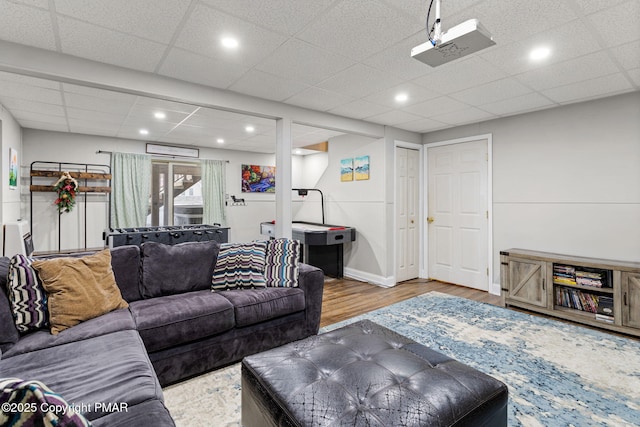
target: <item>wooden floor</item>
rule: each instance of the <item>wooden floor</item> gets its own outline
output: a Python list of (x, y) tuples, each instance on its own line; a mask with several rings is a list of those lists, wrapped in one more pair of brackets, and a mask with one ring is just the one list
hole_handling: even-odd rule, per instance
[(402, 282), (391, 288), (385, 288), (349, 279), (334, 279), (328, 278), (325, 282), (322, 313), (320, 327), (325, 326), (389, 305), (426, 293), (434, 291), (501, 306), (501, 297), (467, 287), (422, 279), (418, 279)]

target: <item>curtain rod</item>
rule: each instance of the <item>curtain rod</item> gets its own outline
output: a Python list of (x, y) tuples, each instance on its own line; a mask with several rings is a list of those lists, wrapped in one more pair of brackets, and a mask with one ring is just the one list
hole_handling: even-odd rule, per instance
[[(112, 151), (98, 150), (97, 149), (96, 154), (108, 154), (110, 155), (114, 153)], [(164, 156), (162, 157), (167, 157), (175, 159), (176, 158), (181, 158), (190, 159), (194, 159), (190, 157), (174, 156)], [(227, 163), (230, 163), (230, 161), (228, 160), (223, 160)], [(196, 160), (200, 160), (202, 159), (198, 159)]]

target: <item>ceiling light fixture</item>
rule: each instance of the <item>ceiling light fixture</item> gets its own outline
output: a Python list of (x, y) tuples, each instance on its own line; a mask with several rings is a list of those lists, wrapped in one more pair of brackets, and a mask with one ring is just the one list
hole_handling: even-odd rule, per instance
[(546, 47), (537, 47), (530, 51), (529, 58), (534, 61), (538, 61), (546, 58), (550, 55), (551, 51), (550, 48)]
[(163, 112), (155, 112), (154, 115), (155, 118), (160, 119), (164, 119), (166, 118), (166, 114)]
[(300, 155), (302, 154), (302, 150), (298, 149), (296, 151), (295, 149), (295, 153), (296, 155)]
[(235, 49), (239, 46), (239, 42), (236, 38), (227, 36), (222, 38), (221, 41), (222, 46), (228, 49)]
[(251, 133), (255, 131), (255, 128), (253, 126), (249, 125), (245, 127), (245, 131), (249, 133)]
[(146, 129), (140, 129), (139, 132), (139, 134), (144, 135), (148, 135), (149, 133), (150, 132)]
[(405, 102), (408, 100), (408, 95), (405, 93), (400, 93), (395, 96), (395, 101), (400, 103)]
[(224, 143), (224, 139), (220, 138), (218, 138), (217, 141), (217, 143), (222, 144)]

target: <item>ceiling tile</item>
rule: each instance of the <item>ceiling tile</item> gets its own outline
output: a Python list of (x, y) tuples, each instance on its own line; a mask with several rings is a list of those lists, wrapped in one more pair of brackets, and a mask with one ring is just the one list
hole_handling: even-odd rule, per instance
[(62, 98), (59, 90), (38, 87), (20, 83), (0, 81), (0, 98), (11, 98), (58, 105), (62, 105)]
[[(401, 108), (423, 102), (440, 96), (440, 93), (422, 87), (411, 83), (404, 83), (390, 88), (364, 98), (364, 100), (385, 106), (391, 108)], [(395, 100), (395, 96), (400, 93), (405, 93), (408, 97), (407, 101), (400, 103)]]
[(125, 110), (120, 113), (111, 113), (87, 110), (70, 107), (66, 108), (68, 118), (75, 121), (84, 120), (88, 122), (105, 123), (109, 123), (113, 126), (119, 127), (127, 117)]
[(145, 106), (161, 109), (169, 111), (174, 111), (189, 114), (196, 111), (200, 111), (201, 107), (196, 106), (184, 103), (177, 102), (154, 98), (146, 97), (136, 97), (135, 101), (136, 105)]
[(633, 89), (628, 80), (620, 73), (617, 74), (601, 77), (583, 82), (567, 85), (543, 91), (542, 93), (554, 101), (560, 103), (570, 103), (598, 97), (604, 94), (613, 94), (626, 92)]
[(424, 87), (446, 94), (462, 90), (493, 81), (506, 77), (506, 73), (484, 60), (476, 56), (473, 56), (446, 64), (440, 67), (435, 68), (433, 72), (423, 77), (416, 79), (413, 82)]
[(513, 78), (507, 78), (479, 86), (449, 95), (453, 98), (471, 105), (480, 105), (498, 101), (525, 94), (532, 91)]
[(588, 14), (607, 8), (614, 6), (628, 0), (609, 0), (605, 1), (601, 0), (573, 0), (580, 8), (584, 14)]
[(406, 111), (427, 118), (435, 115), (458, 111), (468, 108), (469, 106), (462, 102), (446, 97), (438, 97), (425, 102), (403, 108)]
[(394, 110), (374, 116), (366, 118), (367, 121), (373, 121), (373, 122), (391, 126), (414, 121), (420, 119), (421, 117), (404, 111), (398, 110)]
[(248, 71), (248, 68), (235, 64), (221, 61), (220, 59), (216, 59), (199, 55), (177, 48), (173, 48), (166, 57), (159, 71), (160, 74), (182, 80), (224, 89), (228, 88), (232, 84), (241, 76)]
[(92, 111), (103, 112), (117, 114), (124, 112), (122, 111), (128, 112), (133, 104), (133, 101), (129, 102), (118, 102), (111, 100), (107, 100), (75, 93), (67, 92), (65, 94), (65, 102), (68, 107)]
[(480, 110), (480, 109), (471, 107), (466, 109), (450, 113), (442, 114), (433, 116), (433, 119), (451, 125), (459, 125), (487, 120), (497, 117), (490, 113)]
[(0, 0), (0, 39), (13, 42), (45, 49), (52, 50), (56, 49), (54, 33), (50, 13), (47, 11), (27, 6), (6, 0)]
[[(138, 119), (141, 123), (150, 122), (161, 122), (175, 124), (179, 124), (189, 116), (189, 114), (159, 107), (150, 106), (137, 104), (132, 107), (129, 112), (128, 117)], [(166, 117), (162, 119), (159, 119), (154, 116), (155, 113), (163, 113)]]
[(335, 0), (272, 0), (266, 1), (244, 0), (203, 0), (203, 2), (215, 8), (241, 18), (257, 25), (268, 28), (272, 30), (290, 35), (294, 35), (308, 24), (321, 12)]
[[(387, 3), (392, 6), (396, 7), (419, 20), (423, 25), (426, 24), (426, 19), (429, 7), (429, 1), (419, 0), (383, 0)], [(444, 18), (456, 14), (469, 8), (485, 0), (457, 0), (444, 2), (441, 12), (441, 17)], [(430, 18), (431, 24), (435, 18), (435, 7), (432, 7)]]
[(47, 114), (57, 116), (65, 116), (65, 111), (62, 105), (49, 104), (39, 101), (34, 101), (0, 96), (0, 100), (3, 105), (13, 113), (17, 111), (22, 111), (36, 113)]
[(67, 123), (65, 116), (63, 115), (46, 114), (34, 112), (30, 112), (18, 110), (15, 110), (12, 112), (15, 119), (20, 122), (25, 121), (29, 121), (46, 123), (62, 125), (66, 125)]
[(230, 90), (272, 100), (282, 101), (304, 90), (310, 86), (298, 82), (294, 82), (266, 73), (256, 70), (252, 70), (245, 74), (235, 83), (229, 88)]
[(311, 87), (287, 99), (285, 103), (320, 111), (326, 111), (341, 105), (347, 104), (355, 100), (351, 97), (347, 96), (315, 87)]
[(458, 13), (449, 20), (443, 20), (443, 30), (447, 30), (453, 26), (469, 19), (478, 19), (493, 37), (498, 46), (508, 44), (542, 33), (550, 31), (576, 18), (574, 11), (566, 1), (549, 0), (511, 0), (507, 1), (501, 0), (485, 0), (485, 1)]
[(388, 5), (377, 0), (341, 0), (332, 8), (302, 31), (297, 37), (310, 43), (351, 58), (357, 61), (362, 60), (414, 34), (423, 28), (417, 20), (411, 19), (406, 15)]
[(401, 83), (401, 80), (388, 75), (382, 72), (362, 64), (357, 64), (349, 68), (316, 85), (318, 87), (332, 91), (346, 94), (356, 98), (360, 98), (382, 90), (384, 90)]
[[(77, 134), (81, 134), (102, 136), (109, 137), (117, 137), (117, 129), (111, 128), (103, 128), (98, 125), (93, 125), (89, 123), (85, 123), (85, 125), (80, 124), (71, 126), (69, 131)], [(132, 139), (137, 139), (135, 138), (129, 138)]]
[[(251, 23), (203, 5), (197, 5), (181, 31), (175, 43), (176, 46), (195, 53), (222, 60), (229, 63), (234, 63), (244, 67), (252, 67), (271, 54), (287, 39), (285, 36), (259, 27)], [(222, 47), (220, 40), (225, 36), (232, 36), (238, 39), (240, 45), (236, 50), (230, 51)]]
[(413, 35), (386, 49), (362, 61), (365, 64), (404, 80), (410, 80), (429, 75), (434, 72), (436, 68), (431, 67), (411, 57), (411, 49), (427, 41), (427, 37), (424, 28)]
[(125, 33), (134, 35), (162, 43), (169, 43), (180, 22), (187, 11), (189, 6), (189, 2), (178, 0), (165, 0), (161, 1), (153, 0), (110, 0), (106, 2), (98, 1), (55, 0), (56, 12), (96, 25)]
[(329, 111), (329, 112), (334, 114), (352, 118), (360, 119), (380, 114), (392, 110), (389, 108), (362, 100), (357, 100), (334, 108)]
[(635, 68), (640, 67), (640, 41), (636, 41), (624, 45), (618, 46), (612, 49), (612, 52), (614, 56), (626, 70)]
[(608, 7), (588, 17), (590, 21), (597, 30), (607, 46), (615, 46), (630, 42), (640, 40), (640, 1), (634, 0), (622, 3), (615, 6)]
[(49, 10), (49, 0), (9, 0), (12, 2), (40, 8)]
[(61, 132), (70, 132), (69, 127), (65, 124), (55, 124), (44, 122), (36, 121), (24, 120), (18, 123), (24, 128), (54, 131)]
[(601, 51), (597, 53), (584, 56), (579, 58), (537, 69), (517, 76), (519, 81), (536, 90), (542, 90), (582, 81), (605, 75), (612, 74), (618, 71), (618, 67), (610, 60), (607, 54)]
[(528, 94), (488, 104), (481, 105), (481, 110), (482, 109), (496, 115), (503, 116), (521, 113), (550, 107), (556, 105), (552, 101), (537, 93)]
[(59, 17), (58, 21), (62, 52), (72, 55), (143, 71), (153, 71), (163, 55), (165, 49), (164, 45), (146, 40), (141, 38), (127, 35), (76, 20), (71, 18)]
[[(499, 44), (492, 49), (480, 52), (480, 56), (495, 66), (510, 74), (516, 74), (524, 72), (598, 51), (601, 47), (592, 31), (579, 20), (574, 20), (566, 25), (552, 30), (540, 33), (519, 42), (505, 45)], [(529, 54), (532, 49), (539, 46), (548, 46), (551, 50), (551, 54), (545, 61), (534, 62), (529, 59)]]
[(290, 39), (255, 67), (256, 69), (287, 78), (310, 84), (315, 84), (355, 64), (354, 61), (343, 56), (332, 53), (297, 39)]
[(637, 69), (629, 70), (628, 73), (636, 86), (640, 87), (640, 68), (635, 68)]

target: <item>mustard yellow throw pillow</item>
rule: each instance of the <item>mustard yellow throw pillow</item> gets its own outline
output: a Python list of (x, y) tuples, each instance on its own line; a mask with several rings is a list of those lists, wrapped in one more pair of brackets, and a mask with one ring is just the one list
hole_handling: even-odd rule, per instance
[(32, 266), (38, 273), (43, 286), (48, 295), (49, 320), (51, 327), (51, 333), (55, 335), (64, 330), (85, 321), (99, 316), (114, 310), (128, 307), (127, 302), (123, 299), (116, 283), (111, 264), (110, 250), (106, 249), (95, 254), (79, 258), (61, 258), (33, 261)]

